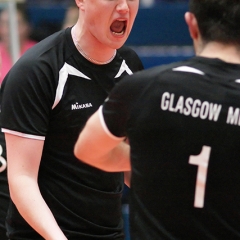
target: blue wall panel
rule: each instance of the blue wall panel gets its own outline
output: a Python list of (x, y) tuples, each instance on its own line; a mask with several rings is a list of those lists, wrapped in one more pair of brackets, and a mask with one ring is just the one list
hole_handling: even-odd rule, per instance
[(184, 15), (188, 8), (187, 4), (168, 3), (170, 4), (160, 4), (152, 8), (144, 9), (140, 9), (136, 18), (135, 23), (127, 43), (131, 45), (191, 45), (192, 43), (189, 35), (187, 26), (184, 19)]

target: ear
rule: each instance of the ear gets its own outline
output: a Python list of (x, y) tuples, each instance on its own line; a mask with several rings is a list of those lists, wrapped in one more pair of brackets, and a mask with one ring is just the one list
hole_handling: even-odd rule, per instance
[(85, 0), (75, 0), (76, 4), (79, 8), (80, 9), (82, 9), (84, 4)]
[(194, 14), (189, 12), (186, 12), (185, 15), (185, 19), (186, 23), (188, 26), (189, 31), (190, 35), (193, 40), (197, 40), (198, 39), (200, 34), (199, 31), (198, 24), (196, 18)]

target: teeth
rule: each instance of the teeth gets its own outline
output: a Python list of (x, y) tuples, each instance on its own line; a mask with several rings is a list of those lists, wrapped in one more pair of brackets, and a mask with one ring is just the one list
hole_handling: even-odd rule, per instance
[(112, 32), (113, 34), (119, 36), (124, 34), (124, 29), (123, 31), (119, 33), (115, 32)]

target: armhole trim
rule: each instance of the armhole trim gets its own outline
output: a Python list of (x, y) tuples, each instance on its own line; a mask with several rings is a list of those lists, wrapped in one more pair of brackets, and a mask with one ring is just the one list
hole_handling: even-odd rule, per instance
[(98, 111), (101, 124), (101, 126), (102, 126), (105, 133), (111, 138), (115, 140), (125, 139), (125, 137), (118, 137), (112, 134), (109, 130), (106, 124), (103, 116), (103, 112), (102, 111), (103, 107), (102, 104), (99, 108), (99, 111)]
[(31, 139), (39, 140), (43, 140), (43, 141), (45, 140), (45, 136), (40, 136), (28, 134), (23, 133), (7, 129), (3, 128), (0, 130), (5, 133), (7, 133), (18, 136)]

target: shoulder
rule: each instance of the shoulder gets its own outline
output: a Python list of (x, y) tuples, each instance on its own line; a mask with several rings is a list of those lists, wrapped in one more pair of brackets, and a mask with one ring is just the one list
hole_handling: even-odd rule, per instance
[(134, 71), (138, 71), (143, 69), (144, 68), (142, 62), (137, 53), (133, 49), (129, 47), (124, 45), (119, 50), (118, 48), (118, 52), (123, 59), (127, 62), (127, 64), (131, 65), (136, 68)]
[[(33, 56), (40, 56), (38, 55), (45, 53), (43, 52), (48, 52), (52, 50), (50, 49), (61, 49), (62, 45), (65, 44), (64, 31), (62, 30), (60, 31), (55, 33), (51, 35), (37, 43), (30, 41), (32, 42), (28, 42), (28, 45), (32, 45), (31, 52), (36, 54)], [(64, 50), (63, 48), (62, 50)]]
[(68, 46), (67, 40), (65, 36), (65, 30), (60, 31), (55, 33), (37, 43), (33, 42), (28, 42), (29, 49), (20, 58), (16, 63), (12, 69), (12, 72), (17, 72), (22, 70), (20, 69), (25, 69), (25, 73), (27, 70), (29, 73), (34, 72), (38, 75), (38, 74), (52, 72), (58, 72), (64, 64), (66, 57), (71, 54), (71, 50)]
[(23, 49), (26, 50), (37, 44), (38, 42), (31, 40), (27, 40), (24, 44)]
[(193, 57), (186, 60), (175, 62), (168, 64), (161, 65), (150, 68), (143, 71), (141, 73), (144, 77), (144, 78), (148, 77), (147, 78), (155, 76), (158, 76), (162, 78), (166, 77), (168, 78), (172, 76), (179, 75), (179, 76), (188, 74), (202, 75), (204, 74), (202, 70), (202, 65), (199, 65), (198, 62), (197, 58)]
[(125, 55), (130, 53), (135, 54), (137, 55), (135, 51), (135, 49), (134, 51), (131, 47), (124, 45), (122, 47), (117, 50), (122, 54)]
[(189, 78), (192, 78), (192, 75), (188, 74), (191, 73), (200, 75), (202, 71), (192, 66), (193, 64), (194, 66), (194, 61), (191, 59), (184, 61), (172, 63), (164, 65), (161, 65), (150, 68), (140, 71), (137, 72), (129, 76), (126, 76), (119, 84), (119, 85), (123, 85), (123, 89), (127, 87), (132, 88), (137, 86), (142, 87), (140, 86), (145, 86), (155, 81), (162, 82), (168, 82), (179, 81), (179, 78), (183, 77), (185, 78), (187, 77), (186, 72), (189, 76)]
[[(29, 41), (26, 44), (30, 46), (32, 46), (28, 53), (32, 53), (27, 56), (35, 58), (39, 56), (42, 56), (47, 53), (47, 54), (54, 53), (55, 51), (56, 54), (63, 53), (63, 55), (66, 51), (66, 49), (70, 49), (67, 47), (70, 45), (69, 42), (71, 39), (71, 30), (69, 29), (63, 29), (65, 30), (61, 30), (47, 37), (39, 42)], [(58, 60), (58, 58), (54, 60)], [(48, 57), (49, 59), (49, 54)]]
[(123, 58), (139, 58), (137, 54), (133, 49), (129, 47), (124, 45), (123, 47), (122, 45), (122, 47), (118, 49), (118, 51)]

